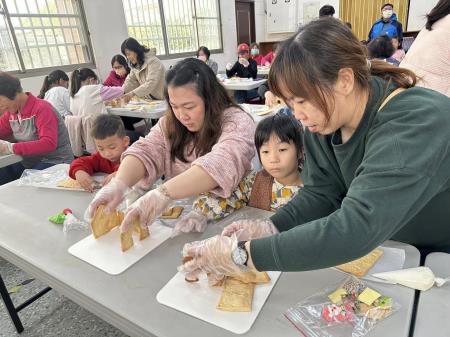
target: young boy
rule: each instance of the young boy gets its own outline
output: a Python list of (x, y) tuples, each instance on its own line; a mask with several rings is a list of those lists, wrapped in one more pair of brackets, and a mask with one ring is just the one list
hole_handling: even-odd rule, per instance
[[(233, 64), (229, 62), (226, 66), (226, 74), (228, 78), (235, 76), (242, 78), (251, 78), (256, 79), (257, 75), (257, 62), (250, 57), (250, 48), (246, 43), (242, 43), (237, 47), (238, 55), (238, 60)], [(244, 103), (246, 99), (250, 99), (254, 98), (258, 96), (256, 88), (248, 91), (244, 90), (236, 90), (234, 96), (235, 100), (239, 103)]]
[(103, 172), (109, 174), (103, 183), (103, 185), (107, 184), (112, 178), (119, 167), (121, 155), (129, 146), (130, 140), (126, 133), (124, 125), (120, 117), (106, 114), (101, 114), (94, 121), (91, 133), (98, 151), (92, 155), (76, 159), (71, 163), (69, 173), (70, 177), (77, 180), (84, 189), (90, 192), (94, 190), (92, 174), (96, 172)]

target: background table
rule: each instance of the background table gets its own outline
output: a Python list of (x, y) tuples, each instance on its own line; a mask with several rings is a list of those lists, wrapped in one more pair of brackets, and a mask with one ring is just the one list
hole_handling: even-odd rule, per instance
[(12, 154), (8, 155), (0, 155), (0, 168), (3, 167), (8, 166), (15, 163), (22, 161), (22, 157), (18, 155)]
[[(209, 226), (204, 234), (194, 233), (182, 235), (165, 242), (119, 276), (112, 276), (70, 255), (66, 250), (73, 244), (89, 234), (89, 231), (71, 232), (64, 236), (61, 226), (50, 223), (47, 217), (68, 207), (72, 209), (77, 217), (82, 216), (93, 195), (88, 193), (15, 186), (14, 182), (0, 187), (0, 216), (3, 220), (0, 229), (0, 255), (4, 258), (46, 283), (59, 292), (131, 336), (180, 336), (195, 333), (196, 336), (207, 337), (237, 336), (225, 330), (160, 304), (156, 300), (156, 294), (176, 273), (176, 267), (180, 264), (182, 247), (184, 243), (209, 237), (220, 232), (224, 226), (239, 218), (270, 216), (269, 212), (251, 208), (244, 208), (221, 222)], [(252, 328), (245, 336), (286, 336), (299, 337), (298, 333), (282, 315), (291, 306), (325, 287), (340, 281), (345, 274), (329, 268), (315, 271), (292, 273), (283, 273)], [(399, 312), (381, 323), (369, 336), (386, 336), (407, 337), (413, 303), (414, 291), (403, 286), (379, 284), (372, 285), (384, 294), (394, 297), (402, 306)], [(389, 241), (388, 246), (405, 249), (406, 253), (405, 267), (416, 267), (419, 262), (419, 253), (413, 246)]]
[(246, 91), (258, 88), (261, 85), (267, 81), (267, 79), (256, 79), (258, 80), (248, 81), (241, 81), (237, 80), (235, 81), (221, 82), (222, 85), (228, 90), (244, 90)]
[(257, 70), (257, 74), (260, 75), (264, 76), (268, 76), (270, 69), (270, 67), (262, 66), (258, 66)]
[[(441, 288), (434, 287), (429, 290), (420, 292), (414, 332), (413, 337), (446, 337), (450, 335), (450, 284), (447, 283)], [(442, 253), (431, 253), (426, 257), (425, 266), (429, 267), (437, 277), (446, 277), (450, 276), (450, 254)]]
[[(107, 107), (108, 113), (115, 115), (127, 117), (133, 117), (149, 119), (158, 119), (163, 116), (167, 109), (167, 105), (165, 101), (154, 101), (156, 102), (160, 102), (160, 104), (153, 106), (146, 105), (138, 106), (140, 105), (135, 105), (129, 108), (128, 107), (124, 108), (117, 108)], [(141, 107), (141, 109), (134, 110), (135, 107)]]

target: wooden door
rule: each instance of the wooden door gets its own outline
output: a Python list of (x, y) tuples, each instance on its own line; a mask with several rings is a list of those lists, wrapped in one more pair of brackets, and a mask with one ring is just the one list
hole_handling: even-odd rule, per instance
[(368, 34), (375, 21), (381, 18), (381, 6), (387, 2), (392, 3), (394, 7), (394, 13), (396, 13), (398, 21), (403, 24), (403, 30), (406, 30), (408, 8), (409, 0), (393, 0), (389, 1), (383, 0), (340, 0), (340, 18), (345, 22), (350, 22), (352, 25), (352, 30), (359, 40), (368, 40)]
[(242, 1), (235, 1), (236, 18), (237, 34), (237, 38), (238, 44), (243, 43), (249, 44), (255, 41), (255, 27), (254, 6), (254, 2)]

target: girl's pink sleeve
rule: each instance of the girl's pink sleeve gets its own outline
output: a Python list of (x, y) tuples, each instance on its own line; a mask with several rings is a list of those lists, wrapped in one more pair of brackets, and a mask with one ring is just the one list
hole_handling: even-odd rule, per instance
[(213, 146), (211, 151), (205, 155), (196, 159), (193, 164), (201, 167), (217, 182), (218, 187), (210, 191), (220, 197), (226, 198), (230, 196), (251, 166), (251, 162), (255, 154), (254, 136), (255, 130), (255, 124), (252, 118), (246, 113), (238, 108), (230, 108), (225, 112), (222, 133), (217, 143)]
[(106, 102), (124, 95), (124, 91), (122, 87), (118, 86), (120, 87), (104, 86), (103, 84), (100, 89), (100, 94), (102, 101)]

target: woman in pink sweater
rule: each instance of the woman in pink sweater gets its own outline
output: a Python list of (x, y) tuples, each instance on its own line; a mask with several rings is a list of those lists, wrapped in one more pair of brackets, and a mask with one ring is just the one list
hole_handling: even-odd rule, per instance
[(125, 231), (132, 220), (138, 217), (142, 226), (149, 225), (168, 207), (177, 199), (181, 199), (197, 195), (201, 193), (210, 192), (220, 197), (228, 197), (251, 167), (251, 161), (255, 154), (254, 138), (255, 126), (252, 118), (233, 102), (222, 85), (218, 82), (212, 70), (202, 61), (190, 57), (176, 64), (166, 75), (165, 97), (169, 106), (167, 113), (151, 130), (149, 134), (132, 145), (122, 156), (122, 160), (116, 177), (96, 195), (88, 210), (91, 217), (99, 205), (105, 204), (108, 209), (114, 209), (119, 205), (128, 189), (139, 182), (149, 187), (164, 174), (165, 183), (158, 188), (150, 191), (128, 208), (120, 230)]

